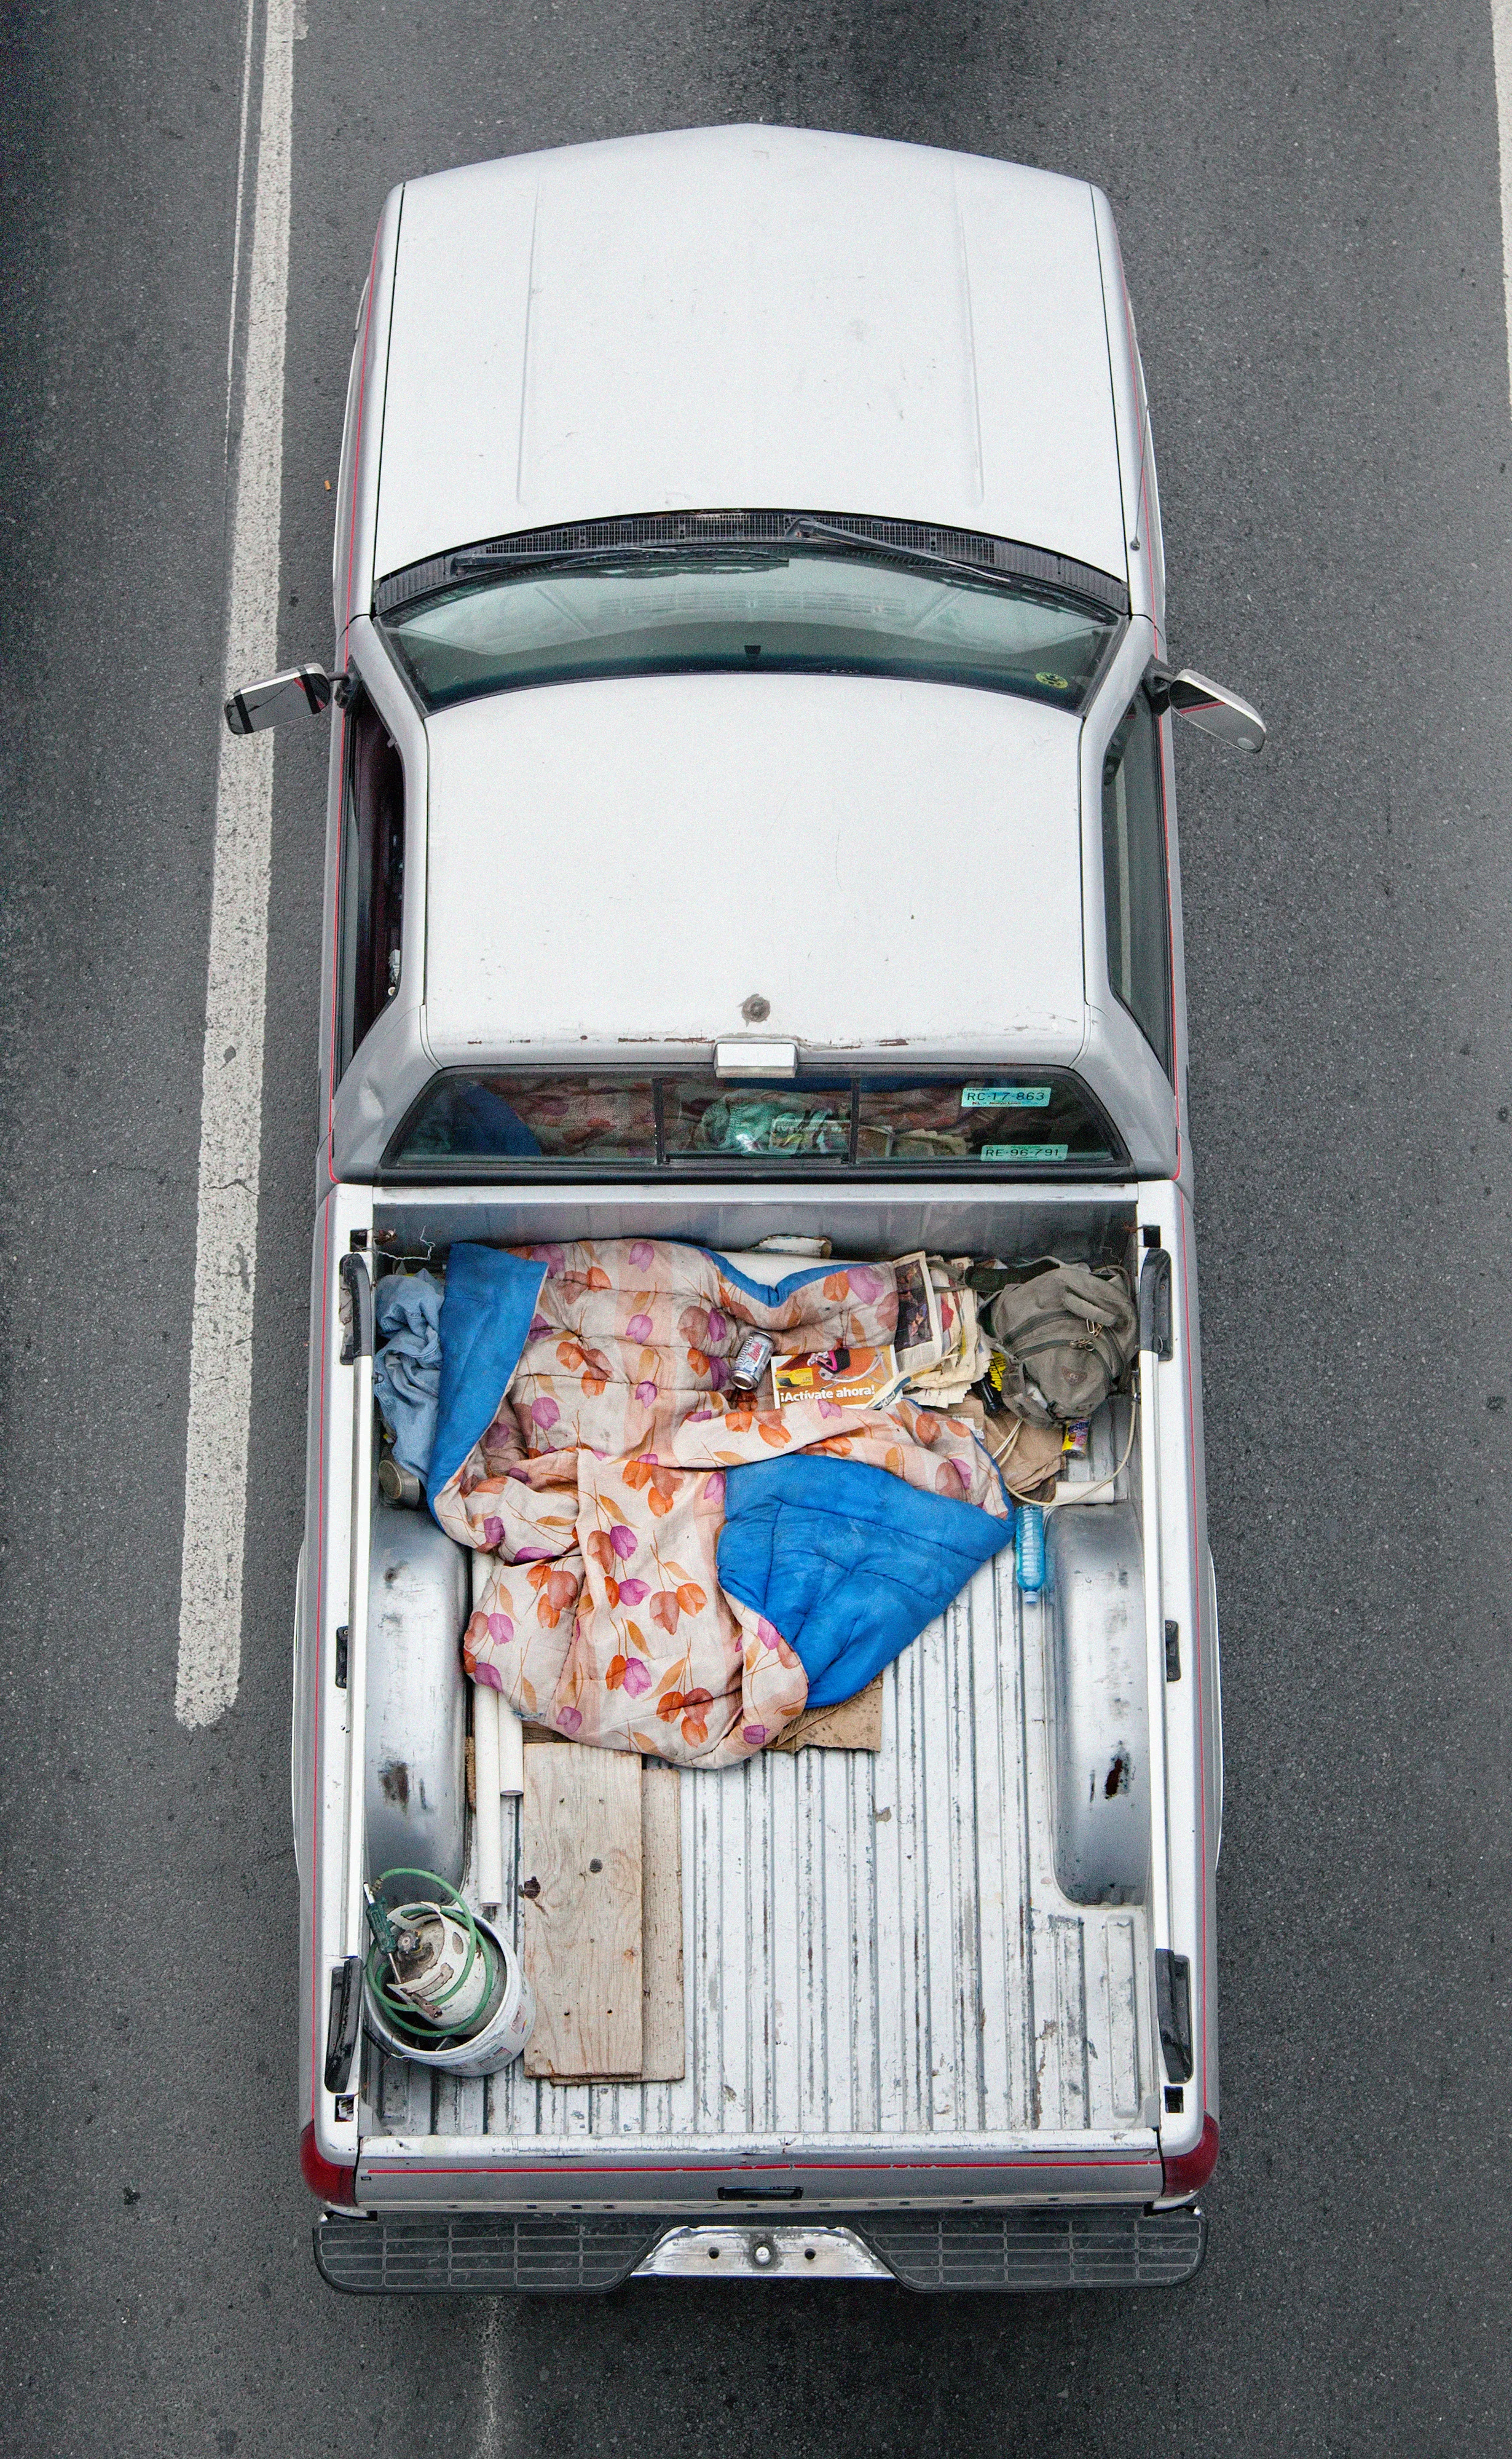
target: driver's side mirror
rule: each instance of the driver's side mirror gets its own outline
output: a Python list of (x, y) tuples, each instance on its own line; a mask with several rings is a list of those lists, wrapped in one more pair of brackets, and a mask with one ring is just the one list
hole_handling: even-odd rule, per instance
[(1151, 670), (1147, 685), (1150, 701), (1158, 714), (1167, 707), (1226, 746), (1258, 753), (1265, 744), (1267, 731), (1263, 719), (1249, 702), (1189, 668), (1173, 675), (1158, 665)]
[(224, 703), (225, 723), (235, 737), (272, 727), (290, 716), (322, 713), (334, 697), (343, 705), (346, 677), (331, 678), (319, 666), (302, 665), (237, 689)]

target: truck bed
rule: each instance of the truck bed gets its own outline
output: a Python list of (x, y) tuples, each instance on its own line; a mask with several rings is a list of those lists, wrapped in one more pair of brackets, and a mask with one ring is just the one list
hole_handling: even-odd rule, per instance
[[(1059, 1892), (1049, 1859), (1050, 1817), (1040, 1603), (1017, 1591), (1010, 1556), (998, 1556), (884, 1675), (883, 1750), (763, 1754), (724, 1774), (686, 1773), (682, 1781), (686, 2069), (682, 2082), (561, 2086), (527, 2079), (518, 2062), (490, 2080), (454, 2081), (369, 2049), (364, 2134), (493, 2137), (565, 2151), (596, 2138), (650, 2150), (698, 2141), (769, 2156), (801, 2137), (807, 2160), (833, 2152), (895, 2154), (916, 2144), (997, 2154), (1015, 2136), (1151, 2140), (1156, 2070), (1148, 2028), (1147, 1943), (1143, 1908), (1074, 1906)], [(507, 1919), (515, 1920), (517, 1804), (506, 1804)]]
[[(1012, 1552), (1001, 1552), (884, 1673), (881, 1752), (811, 1748), (680, 1775), (685, 2070), (681, 2081), (556, 2085), (512, 2066), (487, 2080), (459, 2079), (387, 2054), (365, 2033), (357, 2087), (326, 2122), (354, 2167), (354, 2198), (365, 2211), (661, 2212), (696, 2217), (750, 2195), (803, 2197), (805, 2211), (1158, 2198), (1178, 2093), (1163, 2089), (1156, 1952), (1200, 1921), (1204, 1654), (1188, 1501), (1189, 1420), (1169, 1408), (1159, 1436), (1164, 1609), (1185, 1635), (1191, 1680), (1148, 1683), (1181, 1746), (1155, 1780), (1152, 1882), (1073, 1902), (1056, 1877), (1067, 1827), (1051, 1605), (1017, 1588)], [(970, 1203), (866, 1191), (600, 1194), (556, 1191), (336, 1189), (317, 1251), (315, 1335), (323, 1343), (310, 1480), (325, 1569), (304, 1590), (296, 1759), (309, 1810), (296, 1812), (315, 1944), (307, 2033), (314, 2100), (337, 1961), (362, 1936), (351, 1870), (362, 1841), (346, 1812), (363, 1724), (334, 1653), (366, 1583), (369, 1421), (340, 1349), (339, 1259), (354, 1247), (424, 1256), (465, 1235), (510, 1242), (579, 1233), (690, 1235), (727, 1253), (780, 1227), (825, 1229), (840, 1252), (1094, 1251), (1153, 1231), (1174, 1249), (1178, 1223), (1169, 1190), (1121, 1187), (976, 1196)], [(1083, 1473), (1096, 1483), (1124, 1456), (1126, 1418), (1101, 1412)], [(517, 1936), (518, 1804), (506, 1800), (504, 1923)], [(1142, 1435), (1115, 1488), (1150, 1533)], [(1167, 1855), (1166, 1785), (1180, 1849)]]

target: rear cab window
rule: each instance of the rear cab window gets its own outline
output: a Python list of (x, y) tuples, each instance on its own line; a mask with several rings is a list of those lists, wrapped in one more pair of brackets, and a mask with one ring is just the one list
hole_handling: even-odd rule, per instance
[(471, 1172), (628, 1175), (709, 1169), (746, 1175), (879, 1173), (890, 1176), (1102, 1175), (1125, 1165), (1127, 1152), (1081, 1080), (1064, 1070), (820, 1075), (763, 1084), (690, 1072), (664, 1076), (491, 1069), (448, 1072), (433, 1079), (402, 1124), (385, 1158), (385, 1173), (463, 1176)]

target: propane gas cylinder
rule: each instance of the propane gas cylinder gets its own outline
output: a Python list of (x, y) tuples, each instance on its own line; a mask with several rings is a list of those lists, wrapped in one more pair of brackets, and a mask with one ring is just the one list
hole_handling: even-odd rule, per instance
[[(366, 1965), (365, 2010), (368, 2031), (389, 2054), (460, 2075), (480, 2076), (495, 2073), (522, 2052), (535, 2022), (535, 1996), (514, 1945), (499, 1928), (431, 1874), (410, 1870), (389, 1872), (367, 1892), (373, 1944)], [(439, 1904), (428, 1897), (387, 1908), (377, 1889), (398, 1878), (420, 1879), (451, 1901)]]
[(499, 1977), (498, 1960), (486, 1938), (470, 1936), (463, 1924), (446, 1907), (410, 1907), (396, 1931), (389, 1987), (394, 1998), (404, 2000), (414, 2013), (449, 2032), (469, 2031), (479, 2021)]

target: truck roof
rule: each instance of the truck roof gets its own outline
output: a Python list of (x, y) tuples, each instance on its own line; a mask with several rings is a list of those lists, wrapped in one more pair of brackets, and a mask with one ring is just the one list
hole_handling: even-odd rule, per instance
[(477, 699), (430, 717), (425, 1037), (435, 1061), (458, 1065), (486, 1057), (657, 1059), (745, 1031), (744, 1002), (766, 999), (762, 1032), (841, 1052), (1074, 1062), (1084, 1029), (1078, 774), (1080, 723), (1071, 713), (1005, 695), (952, 685), (838, 676), (715, 675), (580, 682)]
[(655, 135), (508, 158), (410, 182), (400, 210), (377, 512), (375, 571), (381, 577), (457, 545), (553, 524), (661, 510), (803, 506), (947, 525), (1020, 541), (1128, 577), (1094, 190), (1083, 182), (979, 158), (851, 137), (749, 126)]

